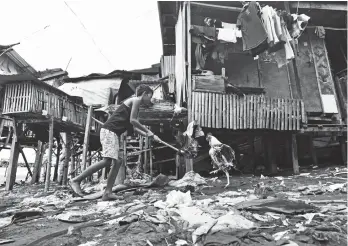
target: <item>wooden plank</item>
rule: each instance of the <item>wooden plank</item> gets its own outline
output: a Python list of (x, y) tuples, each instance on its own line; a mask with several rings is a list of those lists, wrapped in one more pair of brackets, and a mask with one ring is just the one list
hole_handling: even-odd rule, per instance
[(303, 100), (301, 100), (301, 121), (304, 125), (305, 124), (307, 123), (307, 119), (305, 109)]
[(220, 94), (216, 94), (218, 102), (218, 118), (217, 116), (218, 127), (216, 128), (222, 128), (222, 95)]
[(292, 131), (292, 108), (291, 104), (292, 100), (290, 98), (288, 104), (287, 108), (288, 106), (289, 116), (289, 120), (288, 118), (289, 124), (289, 131)]
[(244, 129), (244, 125), (243, 123), (244, 119), (243, 121), (244, 115), (244, 97), (241, 97), (240, 100), (240, 129)]
[(247, 128), (251, 129), (250, 128), (250, 97), (247, 95), (245, 95), (247, 101), (246, 110), (246, 120)]
[[(17, 127), (15, 120), (13, 118), (13, 127), (14, 131), (12, 140), (10, 156), (9, 164), (6, 176), (6, 183), (5, 190), (8, 191), (12, 190), (15, 183), (16, 178), (17, 166), (18, 165), (19, 149), (18, 130), (16, 129)], [(20, 129), (20, 127), (17, 128)]]
[(236, 103), (237, 105), (236, 95), (233, 94), (232, 96), (233, 98), (233, 129), (237, 129), (237, 108)]
[(204, 104), (205, 106), (204, 97), (204, 93), (200, 93), (200, 120), (201, 124), (200, 124), (201, 126), (204, 122)]
[(281, 99), (279, 98), (278, 97), (277, 102), (278, 115), (277, 130), (280, 131), (281, 129)]
[(205, 115), (204, 113), (205, 121), (205, 127), (208, 127), (209, 115), (209, 93), (204, 93), (205, 95), (205, 99), (204, 103), (205, 107)]
[(345, 4), (337, 3), (329, 3), (311, 2), (291, 2), (290, 4), (291, 8), (296, 9), (313, 9), (322, 10), (341, 11), (347, 11), (347, 7)]
[(257, 96), (257, 129), (260, 129), (261, 127), (261, 97), (259, 96)]
[(199, 116), (199, 108), (198, 108), (199, 106), (198, 93), (196, 92), (195, 91), (193, 95), (195, 99), (194, 100), (194, 120), (198, 122)]
[(222, 97), (222, 127), (228, 129), (228, 127), (226, 127), (227, 123), (227, 118), (226, 120), (227, 116), (226, 118), (227, 109), (226, 94), (223, 94)]
[(291, 149), (292, 159), (293, 167), (293, 171), (295, 175), (299, 174), (299, 167), (298, 158), (297, 141), (296, 134), (292, 134), (291, 137)]
[(253, 129), (256, 129), (257, 127), (257, 96), (253, 96)]
[(243, 129), (246, 129), (247, 127), (246, 114), (247, 116), (247, 97), (245, 96), (243, 96)]
[(229, 122), (229, 129), (233, 129), (233, 101), (232, 96), (233, 95), (229, 94), (228, 93), (227, 98), (229, 106), (228, 112)]
[(288, 130), (288, 105), (289, 99), (285, 99), (284, 106), (284, 130), (288, 131), (286, 130)]
[(212, 103), (213, 101), (212, 106), (212, 128), (216, 128), (217, 124), (216, 126), (216, 114), (217, 110), (216, 103), (216, 97), (215, 95), (217, 94), (213, 93), (212, 94)]
[(72, 139), (72, 137), (70, 132), (65, 132), (64, 137), (65, 138), (64, 141), (65, 143), (63, 148), (64, 148), (65, 157), (63, 167), (63, 174), (62, 183), (63, 185), (67, 185), (68, 179), (69, 166), (69, 162), (71, 158), (71, 151), (70, 151), (72, 144), (71, 145)]
[(196, 93), (192, 92), (192, 96), (191, 107), (192, 116), (192, 120), (193, 120), (197, 119), (195, 117), (196, 112), (195, 111), (195, 102), (196, 104), (195, 98), (195, 94)]
[(284, 107), (284, 99), (282, 99), (284, 98), (280, 99), (280, 106), (281, 110), (280, 108), (281, 113), (280, 126), (280, 130), (283, 131), (284, 129), (284, 114), (285, 116), (284, 110), (285, 112)]
[(249, 123), (249, 129), (252, 129), (253, 127), (252, 123), (253, 121), (253, 95), (252, 95), (250, 96), (249, 97), (249, 121), (248, 119)]
[(240, 129), (240, 97), (238, 96), (236, 96), (236, 102), (237, 116), (236, 129)]
[(300, 100), (296, 100), (296, 112), (297, 126), (297, 130), (300, 130), (300, 116), (301, 118), (300, 113)]
[(266, 102), (266, 110), (265, 114), (266, 114), (265, 118), (266, 116), (265, 121), (266, 121), (265, 124), (265, 128), (268, 129), (269, 129), (269, 125), (270, 113), (270, 99), (267, 97), (265, 98)]
[(208, 127), (211, 128), (212, 126), (212, 93), (208, 93), (209, 97), (208, 108)]
[[(192, 79), (191, 70), (192, 72), (191, 61), (192, 57), (191, 56), (191, 44), (192, 46), (190, 30), (191, 28), (191, 7), (190, 2), (187, 2), (187, 24), (186, 28), (187, 46), (187, 59), (188, 67), (187, 72), (188, 92), (187, 91), (188, 99), (188, 105), (191, 105), (192, 91)], [(193, 118), (192, 117), (192, 113), (189, 108), (188, 115), (189, 122), (191, 122)]]
[(296, 104), (295, 100), (292, 100), (292, 105), (293, 119), (292, 117), (293, 121), (292, 123), (293, 129), (294, 130), (296, 130)]
[(202, 102), (201, 98), (201, 94), (200, 92), (196, 93), (199, 95), (197, 95), (198, 101), (198, 118), (197, 120), (198, 124), (201, 124), (201, 120), (202, 114), (201, 109), (202, 111), (202, 105), (201, 101)]
[(43, 154), (44, 150), (44, 144), (40, 141), (38, 141), (38, 143), (37, 147), (35, 160), (33, 170), (33, 175), (30, 183), (33, 184), (39, 182), (40, 175), (40, 171), (41, 167)]
[(48, 159), (46, 169), (46, 176), (44, 192), (48, 192), (49, 190), (51, 175), (52, 154), (53, 148), (53, 141), (54, 135), (53, 137), (54, 120), (52, 116), (49, 125), (49, 140), (48, 145), (49, 143), (48, 152)]
[(87, 120), (85, 130), (83, 146), (82, 161), (83, 170), (86, 170), (87, 166), (87, 156), (89, 148), (90, 133), (92, 121), (92, 118), (93, 110), (92, 106), (89, 106), (88, 111)]

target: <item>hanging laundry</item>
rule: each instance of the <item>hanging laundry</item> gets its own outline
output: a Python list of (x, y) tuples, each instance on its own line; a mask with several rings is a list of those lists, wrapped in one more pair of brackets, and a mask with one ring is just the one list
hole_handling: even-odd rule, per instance
[(196, 64), (196, 70), (203, 70), (205, 66), (205, 63), (206, 57), (207, 56), (203, 55), (203, 49), (202, 44), (197, 44), (195, 52)]
[(209, 27), (211, 27), (222, 28), (222, 24), (221, 20), (217, 19), (213, 19), (208, 17), (207, 16), (204, 20), (205, 25)]
[(325, 38), (325, 34), (326, 34), (325, 30), (323, 26), (318, 26), (315, 28), (315, 32), (319, 38)]
[(263, 24), (267, 34), (267, 38), (269, 46), (272, 46), (278, 43), (279, 41), (278, 37), (275, 30), (275, 24), (273, 20), (273, 16), (275, 12), (272, 7), (268, 6), (263, 7), (261, 11), (261, 18), (263, 22)]
[(231, 29), (235, 31), (236, 32), (236, 36), (237, 38), (241, 38), (242, 37), (242, 33), (238, 28), (236, 24), (222, 22), (222, 25), (224, 29)]
[(243, 49), (244, 51), (253, 49), (260, 45), (261, 44), (267, 39), (267, 35), (263, 25), (260, 19), (257, 14), (258, 13), (257, 6), (256, 2), (252, 1), (246, 9), (240, 13), (237, 19), (237, 27), (242, 31)]
[(212, 42), (216, 40), (216, 29), (213, 27), (209, 27), (192, 25), (190, 31), (190, 32), (192, 35), (192, 42), (200, 44), (208, 42)]
[(293, 59), (295, 57), (294, 55), (293, 48), (292, 48), (290, 43), (292, 40), (292, 39), (288, 31), (286, 22), (284, 20), (282, 16), (281, 19), (281, 24), (282, 32), (284, 33), (285, 39), (286, 41), (284, 45), (286, 57), (287, 60)]
[(304, 14), (299, 15), (295, 14), (291, 14), (295, 22), (292, 24), (291, 35), (292, 38), (297, 39), (300, 37), (308, 24), (308, 22), (310, 19), (310, 17)]
[(222, 22), (222, 24), (223, 28), (217, 28), (218, 32), (217, 39), (222, 41), (235, 43), (237, 42), (237, 38), (241, 38), (242, 36), (242, 35), (241, 31), (237, 28), (236, 24), (226, 23)]

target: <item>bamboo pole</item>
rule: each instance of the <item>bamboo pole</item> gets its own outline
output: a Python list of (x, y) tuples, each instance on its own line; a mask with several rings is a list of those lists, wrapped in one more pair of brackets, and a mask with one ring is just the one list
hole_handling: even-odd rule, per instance
[(52, 156), (53, 142), (53, 138), (54, 120), (52, 116), (49, 125), (49, 143), (48, 154), (48, 158), (46, 172), (46, 176), (44, 192), (46, 192), (46, 194), (49, 190), (51, 174), (51, 168)]
[(69, 132), (67, 132), (64, 134), (65, 138), (65, 142), (64, 149), (65, 157), (63, 167), (62, 183), (63, 185), (67, 185), (68, 178), (69, 160), (70, 162), (71, 153), (70, 148), (71, 150), (71, 133)]
[(83, 148), (82, 160), (83, 170), (85, 170), (87, 166), (87, 157), (89, 146), (90, 131), (91, 127), (91, 122), (93, 110), (92, 106), (89, 106), (88, 111), (86, 123), (84, 139)]
[(33, 170), (33, 175), (30, 183), (33, 184), (37, 183), (39, 180), (39, 176), (42, 160), (43, 143), (40, 141), (38, 141), (38, 146), (36, 151), (36, 155)]
[(16, 122), (13, 118), (13, 135), (12, 139), (10, 156), (10, 160), (8, 168), (6, 175), (6, 183), (5, 190), (8, 191), (12, 190), (15, 182), (17, 169), (19, 153), (19, 145), (17, 131), (16, 127), (17, 128)]

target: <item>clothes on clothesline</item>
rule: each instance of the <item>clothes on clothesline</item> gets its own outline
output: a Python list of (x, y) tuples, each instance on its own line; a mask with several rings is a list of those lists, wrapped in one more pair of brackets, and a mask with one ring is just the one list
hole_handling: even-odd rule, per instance
[(258, 12), (257, 6), (256, 2), (250, 2), (250, 3), (246, 9), (240, 13), (237, 19), (237, 25), (241, 31), (242, 32), (243, 48), (244, 51), (253, 49), (257, 47), (263, 43), (267, 38), (267, 34), (260, 19), (257, 14)]
[(210, 27), (202, 26), (192, 25), (190, 31), (190, 32), (192, 35), (192, 41), (195, 43), (201, 44), (203, 43), (210, 42), (208, 41), (212, 42), (216, 40), (216, 31), (215, 27)]
[(319, 38), (325, 38), (325, 34), (326, 34), (325, 30), (323, 26), (318, 26), (315, 28), (315, 32)]
[(236, 24), (234, 24), (222, 22), (222, 24), (223, 28), (217, 28), (218, 32), (218, 34), (217, 39), (222, 41), (234, 43), (237, 43), (237, 38), (241, 38), (242, 36), (242, 35), (241, 31), (237, 28)]

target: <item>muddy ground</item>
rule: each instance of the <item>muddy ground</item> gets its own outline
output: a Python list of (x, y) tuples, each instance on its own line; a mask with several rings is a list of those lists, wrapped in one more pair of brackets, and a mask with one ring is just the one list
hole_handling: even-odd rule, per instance
[[(15, 185), (13, 192), (5, 192), (3, 186), (0, 190), (0, 240), (14, 240), (6, 245), (122, 245), (194, 245), (193, 240), (197, 241), (195, 245), (347, 245), (347, 193), (346, 188), (347, 168), (334, 167), (305, 170), (299, 175), (269, 177), (248, 175), (232, 176), (230, 188), (224, 188), (226, 181), (223, 177), (192, 180), (180, 187), (166, 185), (162, 188), (142, 189), (121, 194), (124, 199), (113, 202), (103, 202), (99, 199), (91, 201), (74, 202), (70, 189), (53, 185), (49, 194), (43, 194), (43, 185)], [(103, 185), (95, 184), (87, 187), (90, 192), (101, 190)], [(37, 214), (27, 214), (21, 217), (18, 212), (29, 210), (37, 211)], [(94, 224), (78, 230), (78, 227), (97, 220)], [(267, 201), (276, 201), (279, 205), (274, 205), (261, 204)], [(197, 214), (187, 215), (187, 211), (202, 211)], [(176, 195), (170, 202), (168, 196), (171, 192)], [(256, 206), (248, 205), (249, 201), (260, 203)], [(229, 221), (220, 223), (223, 217)], [(43, 237), (48, 237), (44, 240), (36, 241)], [(115, 219), (118, 214), (122, 218)], [(295, 205), (288, 204), (291, 200)], [(181, 191), (176, 194), (173, 190)]]

